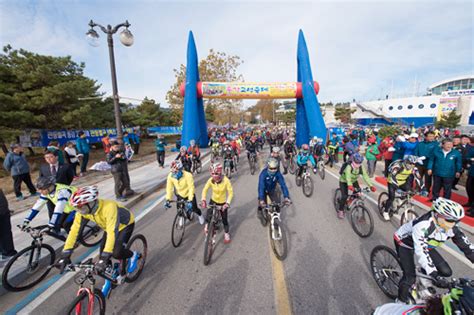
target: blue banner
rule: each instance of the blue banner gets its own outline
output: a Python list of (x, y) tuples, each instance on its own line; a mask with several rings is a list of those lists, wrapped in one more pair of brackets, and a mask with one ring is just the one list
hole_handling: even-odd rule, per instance
[[(78, 133), (81, 131), (84, 131), (87, 140), (89, 144), (96, 143), (100, 143), (102, 138), (108, 134), (114, 137), (117, 135), (116, 128), (99, 128), (97, 129), (71, 130), (41, 130), (41, 146), (46, 147), (50, 142), (55, 140), (59, 142), (60, 146), (64, 145), (70, 141), (74, 142), (79, 137)], [(130, 133), (134, 133), (134, 128), (125, 128), (122, 130)]]
[(182, 132), (182, 127), (168, 126), (156, 126), (158, 127), (153, 127), (147, 128), (148, 133), (151, 134), (181, 134)]

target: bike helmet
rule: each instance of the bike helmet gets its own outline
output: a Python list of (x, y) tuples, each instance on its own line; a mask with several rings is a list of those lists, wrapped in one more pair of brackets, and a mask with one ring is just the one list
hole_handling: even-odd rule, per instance
[(439, 197), (432, 203), (432, 210), (433, 210), (446, 220), (456, 222), (460, 221), (464, 216), (464, 208), (458, 203), (451, 200)]
[(173, 160), (170, 165), (170, 169), (172, 173), (176, 173), (177, 172), (183, 168), (183, 164), (182, 164), (181, 160)]
[(351, 161), (354, 163), (358, 164), (362, 164), (363, 160), (364, 162), (364, 157), (358, 153), (354, 153), (351, 158)]
[(76, 208), (80, 208), (84, 207), (84, 205), (91, 203), (98, 200), (99, 192), (97, 186), (87, 186), (80, 188), (72, 194), (72, 195), (69, 202), (72, 207)]
[(277, 173), (279, 164), (278, 160), (277, 160), (274, 158), (269, 158), (267, 162), (267, 169), (268, 173), (270, 176), (274, 176)]
[(47, 189), (50, 187), (55, 185), (56, 183), (56, 178), (53, 176), (49, 176), (47, 177), (41, 177), (37, 180), (36, 187), (40, 190)]
[(180, 149), (180, 153), (186, 153), (187, 151), (187, 147), (185, 146), (181, 146)]
[(301, 147), (302, 153), (306, 155), (307, 153), (308, 155), (309, 149), (309, 145), (307, 144), (303, 144)]
[(192, 148), (195, 144), (195, 140), (193, 139), (194, 140), (190, 140), (190, 145)]
[(272, 148), (272, 152), (275, 153), (279, 154), (280, 152), (280, 147), (276, 147), (276, 146)]
[(406, 169), (412, 169), (417, 161), (418, 159), (418, 157), (413, 155), (405, 155), (403, 159), (403, 163)]
[(218, 162), (216, 163), (211, 164), (210, 169), (211, 176), (214, 181), (216, 182), (220, 182), (222, 179), (223, 172), (223, 168), (221, 163)]
[(230, 145), (230, 142), (227, 140), (224, 141), (224, 146)]

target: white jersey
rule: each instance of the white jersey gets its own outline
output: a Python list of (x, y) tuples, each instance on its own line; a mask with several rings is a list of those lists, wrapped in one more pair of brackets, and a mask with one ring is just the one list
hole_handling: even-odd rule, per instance
[(374, 315), (417, 315), (422, 314), (421, 310), (425, 307), (421, 305), (411, 305), (396, 303), (389, 303), (378, 307), (377, 308), (373, 314)]

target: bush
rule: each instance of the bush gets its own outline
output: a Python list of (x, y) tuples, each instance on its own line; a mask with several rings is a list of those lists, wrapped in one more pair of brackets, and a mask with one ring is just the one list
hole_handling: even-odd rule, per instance
[(401, 134), (401, 130), (400, 127), (396, 126), (385, 126), (379, 129), (378, 136), (382, 139), (384, 139), (386, 137), (390, 137), (395, 136)]

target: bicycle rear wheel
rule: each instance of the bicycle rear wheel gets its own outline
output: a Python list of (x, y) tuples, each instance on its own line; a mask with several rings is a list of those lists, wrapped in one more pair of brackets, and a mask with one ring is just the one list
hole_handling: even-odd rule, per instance
[(310, 176), (306, 176), (303, 180), (303, 187), (302, 185), (303, 192), (306, 197), (311, 197), (312, 193), (313, 195), (314, 185), (312, 179)]
[(86, 221), (88, 222), (84, 225), (80, 234), (79, 242), (86, 247), (92, 247), (98, 245), (102, 239), (104, 234), (103, 230), (95, 223), (91, 221)]
[(214, 241), (215, 227), (213, 220), (212, 222), (208, 224), (208, 232), (205, 239), (204, 253), (204, 257), (203, 262), (206, 267), (210, 262), (212, 257), (214, 245)]
[(388, 193), (387, 192), (383, 192), (379, 195), (378, 202), (378, 210), (380, 215), (383, 216), (383, 214), (385, 210), (385, 205), (389, 197)]
[(338, 209), (339, 211), (340, 201), (342, 197), (342, 193), (340, 188), (337, 188), (335, 191), (333, 200), (333, 204), (336, 211), (337, 213)]
[[(82, 290), (76, 297), (70, 305), (68, 309), (67, 314), (76, 315), (82, 315), (97, 314), (104, 315), (105, 313), (106, 304), (105, 299), (102, 293), (98, 288), (94, 288), (94, 300), (91, 302), (89, 294), (87, 290)], [(91, 310), (89, 310), (89, 303), (93, 303), (93, 306)]]
[(174, 218), (172, 227), (171, 236), (172, 243), (175, 248), (179, 247), (184, 237), (186, 222), (186, 217), (182, 212), (178, 212)]
[(400, 280), (403, 274), (398, 256), (394, 250), (386, 246), (378, 245), (372, 251), (370, 257), (370, 265), (372, 274), (378, 286), (387, 297), (394, 299), (398, 297), (398, 288)]
[(374, 225), (372, 217), (369, 211), (365, 206), (361, 205), (357, 205), (352, 209), (351, 214), (351, 223), (352, 227), (356, 234), (363, 238), (369, 237), (373, 233)]
[(400, 221), (400, 226), (404, 225), (405, 223), (409, 222), (418, 217), (417, 211), (416, 213), (413, 209), (408, 209), (402, 213)]
[(323, 180), (325, 179), (325, 166), (324, 162), (320, 162), (318, 166), (318, 170), (320, 178)]
[(127, 244), (127, 249), (133, 252), (138, 252), (140, 256), (137, 264), (137, 268), (131, 273), (127, 273), (125, 280), (126, 282), (130, 283), (134, 281), (139, 277), (143, 270), (146, 261), (147, 255), (147, 242), (144, 236), (140, 234), (136, 234), (131, 238)]
[(30, 245), (19, 252), (9, 260), (2, 273), (2, 284), (6, 290), (13, 292), (23, 291), (31, 288), (40, 282), (47, 276), (51, 269), (50, 267), (55, 263), (55, 251), (49, 244), (42, 244), (40, 245)]
[(269, 226), (269, 234), (271, 246), (274, 253), (277, 259), (282, 261), (283, 260), (287, 257), (287, 238), (284, 226), (281, 222), (275, 221), (274, 224), (275, 236), (277, 237), (274, 237), (271, 226)]

